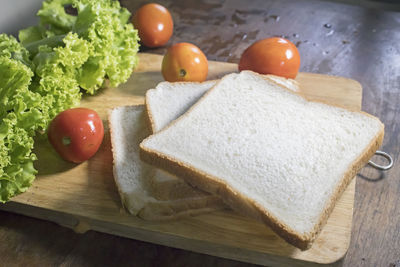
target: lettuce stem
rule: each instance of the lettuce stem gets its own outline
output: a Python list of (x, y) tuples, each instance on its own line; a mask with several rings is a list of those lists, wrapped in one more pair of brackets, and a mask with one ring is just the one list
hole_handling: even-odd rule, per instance
[(66, 34), (61, 34), (63, 35), (57, 35), (53, 36), (43, 39), (30, 43), (26, 44), (25, 47), (29, 52), (32, 58), (33, 57), (38, 53), (39, 46), (46, 45), (52, 48), (60, 46), (64, 46), (63, 40), (66, 36)]

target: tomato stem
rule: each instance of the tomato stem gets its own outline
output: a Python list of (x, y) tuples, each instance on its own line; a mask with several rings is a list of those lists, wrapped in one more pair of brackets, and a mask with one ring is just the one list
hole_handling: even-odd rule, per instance
[(68, 137), (63, 137), (62, 141), (63, 145), (67, 145), (66, 146), (71, 144), (71, 139)]
[(180, 73), (179, 71), (180, 77), (185, 77), (186, 75), (186, 71), (184, 69), (180, 69)]

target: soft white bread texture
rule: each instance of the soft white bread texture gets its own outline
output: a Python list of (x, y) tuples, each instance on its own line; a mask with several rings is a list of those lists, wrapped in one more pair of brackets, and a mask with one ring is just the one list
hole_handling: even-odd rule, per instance
[[(195, 82), (175, 82), (177, 83), (163, 82), (159, 83), (156, 88), (148, 90), (146, 93), (146, 107), (152, 132), (154, 133), (159, 131), (183, 114), (194, 104), (210, 89), (218, 82), (216, 80), (199, 83)], [(299, 91), (299, 85), (295, 80), (273, 75), (267, 75), (265, 76), (293, 91)]]
[(193, 185), (213, 194), (217, 194), (233, 209), (241, 213), (250, 215), (263, 221), (289, 243), (301, 249), (309, 248), (330, 214), (336, 201), (354, 176), (383, 142), (384, 126), (378, 119), (364, 112), (352, 111), (321, 103), (308, 101), (300, 95), (290, 91), (270, 79), (249, 71), (244, 71), (239, 74), (229, 74), (210, 90), (187, 112), (173, 123), (159, 132), (145, 139), (140, 145), (143, 160), (177, 175)]
[[(139, 145), (142, 140), (150, 134), (148, 127), (144, 106), (127, 106), (112, 109), (109, 113), (109, 124), (111, 136), (113, 159), (113, 167), (114, 177), (123, 204), (130, 213), (148, 220), (160, 220), (173, 219), (185, 215), (189, 215), (212, 211), (223, 207), (221, 200), (217, 197), (197, 190), (185, 184), (182, 186), (169, 186), (166, 182), (162, 188), (159, 183), (155, 184), (153, 177), (156, 173), (162, 172), (139, 160)], [(160, 173), (158, 177), (163, 177)]]
[(192, 82), (178, 82), (174, 83), (166, 82), (162, 82), (157, 85), (155, 89), (151, 89), (146, 92), (146, 107), (149, 118), (151, 129), (153, 133), (157, 132), (184, 113), (188, 109), (207, 91), (216, 84), (216, 81), (208, 81), (200, 83)]
[[(146, 94), (146, 109), (149, 123), (152, 133), (157, 132), (186, 112), (191, 106), (195, 103), (210, 89), (218, 82), (216, 81), (208, 81), (200, 83), (196, 82), (178, 82), (174, 83), (166, 82), (162, 82), (157, 85), (155, 89), (148, 90)], [(192, 197), (196, 198), (196, 202), (203, 196), (209, 199), (209, 195), (188, 185), (184, 180), (161, 170), (157, 170), (150, 178), (152, 182), (152, 193), (160, 197), (164, 200), (171, 200), (177, 197), (181, 198), (186, 197), (186, 201), (190, 202)], [(299, 87), (296, 81), (294, 80), (272, 75), (267, 75), (268, 77), (294, 91), (299, 91)], [(205, 201), (204, 203), (209, 203)]]
[[(152, 132), (157, 132), (181, 115), (201, 97), (208, 90), (215, 85), (216, 81), (208, 81), (203, 83), (191, 82), (176, 82), (178, 83), (163, 82), (159, 83), (155, 89), (148, 90), (146, 94), (146, 105), (148, 120)], [(157, 168), (151, 177), (152, 185), (152, 193), (158, 196), (163, 200), (173, 200), (178, 197), (183, 201), (190, 203), (193, 197), (197, 202), (203, 197), (207, 200), (210, 196), (208, 193), (195, 189), (184, 181), (169, 173), (158, 169)], [(202, 203), (209, 204), (208, 200)], [(215, 203), (211, 204), (215, 207)]]

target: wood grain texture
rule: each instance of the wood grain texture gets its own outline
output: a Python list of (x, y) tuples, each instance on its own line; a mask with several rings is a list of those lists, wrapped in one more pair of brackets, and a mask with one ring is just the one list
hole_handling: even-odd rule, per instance
[[(185, 41), (194, 43), (203, 49), (209, 59), (237, 63), (243, 50), (255, 40), (274, 35), (286, 36), (298, 46), (302, 58), (301, 71), (343, 76), (359, 81), (363, 87), (363, 101), (362, 109), (379, 117), (386, 125), (383, 149), (391, 153), (396, 160), (393, 169), (384, 173), (365, 166), (357, 180), (351, 243), (347, 255), (338, 265), (349, 266), (388, 266), (400, 261), (400, 222), (399, 218), (400, 202), (400, 168), (397, 160), (399, 156), (400, 94), (400, 51), (398, 47), (400, 40), (400, 14), (379, 9), (375, 0), (366, 8), (335, 3), (331, 1), (324, 2), (309, 0), (228, 0), (224, 1), (204, 0), (162, 0), (157, 1), (170, 9), (175, 22), (174, 35), (169, 44)], [(63, 265), (70, 266), (97, 266), (102, 265), (127, 266), (135, 264), (141, 266), (249, 266), (253, 265), (191, 252), (90, 231), (84, 234), (76, 234), (68, 229), (48, 222), (0, 211), (0, 257), (6, 266), (30, 265), (35, 266)], [(146, 1), (121, 0), (122, 4), (134, 11)], [(142, 47), (142, 51), (163, 54), (167, 48), (147, 49)], [(400, 5), (390, 1), (396, 7), (387, 10), (399, 10)]]
[[(79, 165), (67, 163), (57, 156), (46, 141), (39, 142), (36, 151), (39, 159), (36, 164), (39, 174), (33, 185), (27, 192), (16, 197), (8, 204), (0, 206), (1, 209), (52, 221), (82, 233), (93, 230), (214, 255), (258, 264), (287, 265), (311, 263), (332, 263), (343, 257), (347, 250), (350, 241), (350, 237), (355, 181), (350, 185), (338, 203), (326, 225), (310, 250), (302, 251), (289, 245), (263, 224), (228, 211), (214, 212), (167, 222), (149, 222), (127, 214), (122, 208), (112, 175), (112, 159), (109, 134), (107, 130), (104, 141), (98, 153), (90, 160)], [(107, 110), (116, 106), (137, 104), (143, 102), (143, 97), (147, 89), (153, 88), (162, 79), (159, 71), (155, 71), (160, 65), (163, 56), (142, 53), (139, 58), (140, 64), (127, 83), (118, 88), (108, 88), (103, 90), (96, 96), (83, 99), (82, 106), (95, 109), (105, 121), (107, 117)], [(315, 74), (301, 73), (298, 77), (302, 93), (312, 99), (345, 105), (351, 108), (360, 109), (362, 87), (355, 81), (343, 78)], [(209, 80), (237, 70), (237, 64), (214, 62), (210, 62)]]

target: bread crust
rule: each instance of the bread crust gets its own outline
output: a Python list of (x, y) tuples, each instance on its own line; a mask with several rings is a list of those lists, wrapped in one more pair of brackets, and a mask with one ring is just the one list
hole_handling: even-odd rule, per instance
[[(349, 167), (335, 188), (331, 197), (327, 202), (318, 220), (318, 222), (310, 233), (302, 235), (296, 232), (287, 225), (281, 222), (264, 208), (246, 196), (234, 190), (228, 185), (216, 177), (206, 173), (188, 164), (154, 150), (149, 149), (143, 146), (143, 141), (140, 145), (140, 158), (144, 161), (167, 171), (185, 179), (190, 184), (203, 190), (220, 196), (226, 204), (236, 211), (242, 214), (251, 216), (262, 221), (269, 226), (276, 233), (289, 243), (303, 250), (309, 249), (313, 242), (324, 226), (336, 203), (346, 188), (360, 169), (365, 165), (382, 143), (384, 135), (384, 126), (381, 122), (381, 129), (359, 156)], [(184, 114), (173, 123), (172, 123), (160, 131), (163, 131), (171, 127), (178, 121), (189, 114), (191, 110), (201, 103), (215, 87), (215, 86), (204, 94), (202, 98), (196, 103)], [(311, 101), (298, 92), (294, 92), (262, 75), (257, 75), (291, 92), (300, 96), (308, 101), (321, 103), (321, 101)], [(361, 113), (379, 120), (379, 119), (367, 113), (336, 106), (353, 112)], [(331, 106), (335, 105), (327, 104)]]
[(149, 90), (146, 92), (145, 101), (145, 110), (147, 122), (151, 135), (155, 133), (155, 125), (153, 117), (153, 113), (152, 112), (149, 104), (148, 103), (148, 98), (147, 94)]

